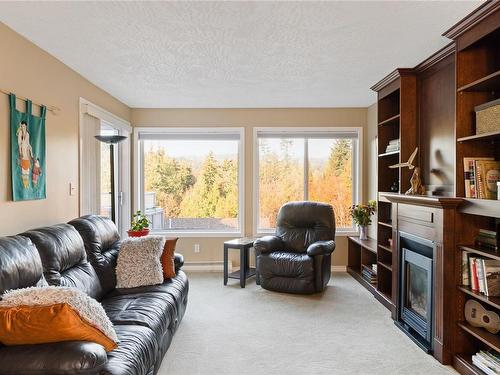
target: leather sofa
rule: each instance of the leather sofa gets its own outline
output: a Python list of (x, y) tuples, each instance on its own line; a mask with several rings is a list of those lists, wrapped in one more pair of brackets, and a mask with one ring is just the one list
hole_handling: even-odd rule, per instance
[(335, 218), (332, 206), (324, 203), (305, 201), (299, 202), (289, 202), (280, 208), (277, 218), (276, 232), (274, 236), (265, 236), (255, 241), (254, 246), (257, 256), (257, 283), (266, 289), (275, 291), (302, 294), (310, 294), (323, 291), (331, 277), (331, 255), (335, 248)]
[(181, 269), (183, 262), (182, 254), (175, 254), (176, 277), (158, 285), (127, 289), (116, 289), (115, 268), (119, 250), (120, 237), (114, 223), (107, 218), (96, 216), (85, 216), (67, 223), (31, 230), (20, 235), (0, 238), (0, 295), (10, 289), (47, 285), (75, 287), (100, 301), (113, 324), (119, 339), (118, 348), (106, 354), (102, 345), (90, 342), (66, 342), (50, 344), (10, 346), (0, 346), (0, 374), (86, 374), (147, 375), (156, 373), (185, 312), (189, 286), (187, 277)]

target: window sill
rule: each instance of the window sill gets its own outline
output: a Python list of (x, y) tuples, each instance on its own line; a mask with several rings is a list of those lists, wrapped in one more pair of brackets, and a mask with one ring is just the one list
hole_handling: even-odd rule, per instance
[[(355, 236), (359, 235), (359, 232), (355, 230), (350, 230), (346, 229), (348, 230), (336, 231), (335, 237), (342, 237)], [(260, 237), (265, 236), (274, 235), (274, 231), (272, 232), (259, 232), (254, 234), (254, 237)]]
[(169, 237), (188, 238), (200, 238), (207, 237), (214, 238), (235, 238), (244, 237), (243, 233), (239, 232), (192, 232), (184, 231), (178, 232), (162, 230), (157, 230), (155, 231), (150, 231), (151, 235), (157, 235)]

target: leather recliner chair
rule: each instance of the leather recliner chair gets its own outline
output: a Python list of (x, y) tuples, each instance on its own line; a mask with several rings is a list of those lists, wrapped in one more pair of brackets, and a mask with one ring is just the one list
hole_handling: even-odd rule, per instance
[(335, 219), (332, 205), (316, 202), (304, 201), (287, 203), (280, 208), (277, 218), (276, 232), (274, 236), (265, 236), (255, 241), (254, 246), (257, 256), (257, 283), (266, 289), (275, 291), (302, 294), (310, 294), (323, 291), (331, 277), (331, 255), (335, 248)]

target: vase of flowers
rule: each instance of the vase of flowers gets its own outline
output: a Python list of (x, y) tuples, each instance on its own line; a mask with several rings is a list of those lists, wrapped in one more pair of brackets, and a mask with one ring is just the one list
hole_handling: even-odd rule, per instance
[(150, 231), (149, 229), (149, 225), (150, 223), (146, 216), (139, 210), (133, 215), (133, 219), (131, 223), (131, 229), (127, 231), (129, 237), (140, 237), (148, 235)]
[(370, 200), (367, 204), (363, 204), (353, 205), (350, 209), (350, 214), (354, 222), (358, 225), (359, 229), (360, 239), (363, 240), (368, 240), (368, 233), (367, 228), (371, 223), (371, 217), (374, 213), (376, 209), (376, 201)]

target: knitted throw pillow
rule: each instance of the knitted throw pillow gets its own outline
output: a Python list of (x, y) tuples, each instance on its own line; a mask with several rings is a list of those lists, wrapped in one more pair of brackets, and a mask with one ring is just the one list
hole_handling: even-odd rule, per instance
[(178, 238), (166, 238), (163, 252), (161, 258), (161, 262), (163, 270), (163, 275), (165, 279), (174, 278), (176, 275), (175, 270), (174, 255), (176, 244)]
[(163, 270), (160, 260), (164, 247), (165, 239), (160, 236), (145, 236), (147, 237), (131, 238), (124, 239), (121, 244), (117, 261), (116, 273), (117, 279), (117, 288), (132, 288), (142, 286), (161, 284), (163, 283)]
[(46, 286), (48, 287), (34, 287), (12, 290), (4, 293), (0, 302), (0, 342), (5, 345), (41, 344), (68, 341), (85, 341), (94, 342), (102, 345), (107, 352), (117, 348), (118, 339), (112, 323), (107, 316), (101, 304), (78, 289), (67, 287)]

